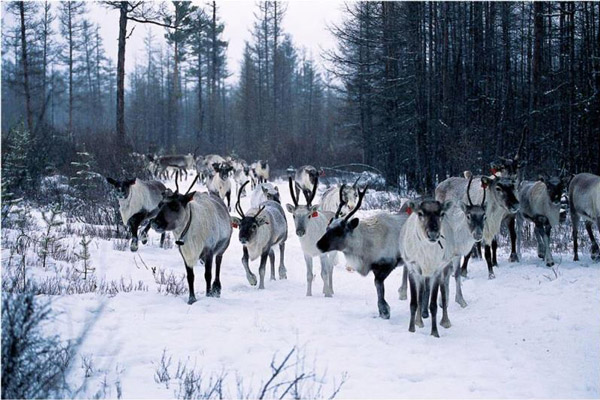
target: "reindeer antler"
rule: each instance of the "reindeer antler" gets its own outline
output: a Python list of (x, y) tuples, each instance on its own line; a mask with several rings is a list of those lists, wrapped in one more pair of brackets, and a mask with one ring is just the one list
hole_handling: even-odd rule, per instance
[(359, 176), (356, 180), (352, 186), (354, 188), (356, 188), (357, 184), (361, 178), (362, 176), (363, 175), (359, 175)]
[(294, 194), (294, 190), (292, 180), (292, 176), (288, 177), (289, 184), (289, 188), (292, 200), (294, 204), (294, 208), (298, 206), (298, 201), (295, 196)]
[(348, 213), (345, 217), (346, 222), (347, 221), (357, 212), (361, 205), (364, 197), (368, 188), (368, 184), (361, 193), (360, 189), (358, 194), (359, 198), (357, 204), (353, 210)]
[(241, 193), (242, 193), (244, 188), (249, 182), (250, 181), (246, 181), (241, 187), (238, 192), (238, 198), (235, 207), (236, 210), (242, 219), (246, 217), (245, 216), (244, 213), (240, 204), (241, 197)]
[(342, 184), (339, 190), (339, 205), (334, 217), (336, 219), (340, 217), (340, 214), (343, 207), (346, 203), (343, 199), (343, 191), (346, 185), (344, 184)]
[(315, 197), (318, 185), (318, 176), (315, 177), (315, 182), (313, 186), (313, 189), (311, 193), (310, 197), (306, 197), (307, 207), (310, 207), (312, 204), (312, 202)]
[(188, 194), (191, 190), (192, 188), (198, 180), (200, 176), (199, 174), (196, 174), (196, 176), (193, 181), (189, 188), (188, 189), (185, 194)]
[(470, 189), (473, 178), (472, 174), (468, 182), (467, 191), (467, 197), (470, 206), (474, 206), (473, 205), (470, 195)]
[(179, 193), (179, 188), (178, 184), (179, 176), (179, 171), (176, 171), (175, 175), (175, 179), (176, 193)]

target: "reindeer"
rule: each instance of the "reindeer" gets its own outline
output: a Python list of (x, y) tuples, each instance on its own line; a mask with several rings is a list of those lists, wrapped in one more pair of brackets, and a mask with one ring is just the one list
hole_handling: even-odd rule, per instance
[(584, 219), (586, 229), (592, 243), (591, 250), (591, 256), (593, 261), (600, 261), (600, 249), (596, 240), (593, 234), (592, 226), (595, 222), (600, 232), (600, 176), (589, 173), (581, 173), (574, 176), (570, 182), (568, 191), (570, 212), (571, 214), (573, 234), (574, 249), (574, 261), (579, 261), (578, 252), (578, 227), (580, 219)]
[[(130, 245), (130, 249), (133, 253), (138, 250), (138, 231), (140, 226), (157, 207), (160, 203), (165, 186), (160, 181), (146, 181), (135, 178), (129, 180), (119, 181), (107, 176), (106, 181), (116, 189), (116, 193), (119, 204), (119, 208), (123, 223), (129, 228), (132, 237)], [(141, 238), (143, 244), (147, 244), (147, 233), (149, 229), (149, 225), (142, 231)], [(160, 243), (162, 248), (164, 243), (165, 235), (162, 234)]]
[(156, 165), (156, 172), (157, 176), (165, 178), (168, 177), (167, 170), (170, 168), (174, 170), (174, 173), (179, 172), (186, 175), (185, 176), (187, 180), (187, 169), (195, 169), (195, 158), (192, 154), (188, 153), (187, 155), (167, 155), (158, 157), (155, 159), (151, 159)]
[[(522, 160), (520, 156), (525, 143), (525, 139), (529, 131), (527, 125), (523, 129), (519, 145), (513, 158), (500, 156), (497, 160), (490, 163), (491, 173), (493, 176), (511, 179), (515, 184), (518, 189), (523, 178), (524, 167), (528, 164), (526, 160)], [(511, 244), (511, 252), (509, 258), (509, 262), (518, 262), (520, 259), (520, 231), (516, 231), (516, 219), (520, 216), (517, 214), (507, 214), (502, 222), (507, 226), (509, 232), (509, 236)], [(496, 259), (496, 246), (493, 246), (493, 258)]]
[(279, 191), (278, 187), (270, 183), (261, 183), (263, 184), (258, 184), (252, 192), (251, 197), (251, 207), (258, 208), (262, 202), (269, 200), (274, 201), (281, 204)]
[(522, 181), (519, 191), (519, 197), (521, 206), (520, 213), (524, 218), (535, 224), (535, 232), (538, 245), (538, 257), (544, 259), (546, 265), (550, 267), (554, 265), (550, 247), (550, 234), (552, 227), (557, 227), (561, 220), (561, 198), (568, 182), (566, 177), (555, 177), (545, 178), (540, 176), (538, 181), (534, 182), (528, 181)]
[[(250, 168), (246, 162), (246, 160), (238, 159), (233, 161), (233, 165), (234, 171), (233, 178), (236, 184), (236, 193), (240, 193), (240, 188), (244, 185), (243, 184), (251, 179), (250, 174)], [(241, 192), (242, 198), (246, 196), (245, 190)]]
[[(231, 217), (233, 228), (240, 228), (239, 237), (240, 242), (243, 246), (243, 254), (242, 261), (249, 283), (254, 286), (258, 283), (255, 276), (249, 268), (249, 260), (254, 260), (260, 256), (260, 263), (259, 272), (260, 278), (259, 289), (264, 289), (264, 280), (267, 257), (269, 257), (271, 265), (271, 280), (275, 280), (275, 258), (273, 247), (279, 245), (280, 254), (279, 279), (287, 279), (287, 272), (284, 263), (285, 242), (287, 238), (287, 221), (283, 210), (280, 204), (270, 200), (262, 202), (259, 208), (252, 208), (245, 214), (240, 204), (241, 197), (238, 193), (238, 199), (235, 207), (240, 217)], [(246, 186), (248, 181), (242, 187)]]
[(268, 163), (268, 160), (259, 160), (255, 163), (254, 164), (253, 171), (255, 175), (257, 180), (257, 184), (264, 183), (268, 182), (270, 175), (270, 167)]
[(306, 198), (310, 195), (313, 185), (317, 181), (319, 176), (323, 176), (324, 172), (322, 168), (317, 170), (316, 168), (310, 165), (306, 165), (301, 167), (296, 171), (295, 178), (296, 198), (298, 199), (301, 190)]
[(216, 173), (212, 177), (207, 184), (207, 188), (209, 192), (214, 194), (220, 197), (223, 201), (227, 198), (227, 207), (230, 212), (231, 209), (230, 205), (231, 195), (231, 183), (229, 179), (229, 176), (233, 168), (230, 164), (226, 163), (220, 163), (222, 164), (213, 163), (212, 167)]
[[(188, 304), (193, 304), (196, 300), (194, 289), (194, 273), (193, 269), (198, 259), (202, 260), (205, 268), (206, 296), (213, 297), (220, 297), (222, 288), (220, 280), (220, 271), (223, 255), (230, 243), (232, 229), (228, 212), (222, 200), (213, 194), (189, 192), (197, 180), (195, 180), (185, 194), (180, 194), (177, 187), (175, 192), (166, 190), (151, 223), (153, 229), (162, 234), (171, 230), (177, 239), (176, 244), (185, 264), (189, 291)], [(216, 263), (215, 280), (211, 285), (213, 257)]]
[(399, 238), (401, 255), (408, 268), (411, 295), (410, 310), (411, 314), (409, 326), (409, 332), (415, 332), (415, 324), (420, 327), (424, 327), (422, 318), (427, 316), (426, 309), (428, 304), (432, 316), (431, 331), (432, 336), (439, 337), (437, 326), (437, 300), (438, 290), (441, 290), (443, 315), (440, 324), (445, 328), (449, 328), (451, 324), (447, 314), (448, 296), (447, 287), (444, 283), (452, 267), (453, 245), (452, 229), (447, 221), (446, 214), (454, 203), (450, 200), (443, 203), (433, 200), (423, 200), (419, 202), (410, 202), (409, 206), (413, 211), (401, 228)]
[[(486, 220), (485, 195), (485, 190), (483, 193), (483, 198), (481, 204), (473, 204), (470, 194), (473, 177), (468, 171), (463, 182), (463, 190), (467, 197), (468, 203), (461, 201), (456, 202), (454, 207), (447, 211), (446, 216), (446, 220), (452, 230), (453, 244), (453, 264), (456, 287), (455, 301), (464, 308), (467, 304), (462, 294), (460, 270), (461, 272), (460, 258), (464, 257), (463, 265), (467, 266), (473, 245), (482, 241), (484, 228)], [(443, 204), (446, 200), (446, 190), (447, 186), (444, 181), (437, 186), (435, 193), (436, 200)], [(445, 281), (446, 291), (449, 294), (449, 281)], [(466, 189), (464, 185), (466, 182)]]
[(349, 265), (364, 277), (372, 270), (375, 277), (375, 286), (377, 291), (379, 316), (384, 319), (390, 319), (390, 308), (385, 299), (384, 281), (397, 265), (402, 265), (402, 259), (398, 239), (401, 228), (406, 220), (406, 216), (394, 215), (386, 212), (382, 212), (364, 219), (352, 218), (361, 205), (367, 190), (367, 186), (363, 191), (359, 191), (357, 204), (349, 213), (342, 217), (342, 210), (345, 205), (344, 200), (340, 199), (339, 204), (333, 219), (329, 224), (324, 235), (317, 242), (317, 248), (322, 252), (339, 251), (343, 252)]
[(332, 218), (334, 214), (330, 212), (319, 211), (319, 205), (312, 205), (318, 185), (318, 178), (314, 181), (312, 191), (306, 198), (306, 205), (299, 205), (299, 199), (294, 196), (292, 180), (290, 176), (289, 181), (290, 196), (291, 194), (293, 204), (286, 204), (287, 211), (293, 215), (296, 233), (300, 241), (307, 269), (307, 296), (312, 296), (313, 266), (313, 258), (319, 256), (321, 265), (321, 276), (323, 280), (323, 292), (326, 297), (330, 297), (334, 294), (332, 284), (332, 277), (335, 253), (322, 253), (317, 249), (316, 244), (326, 231), (328, 223)]
[(338, 209), (339, 205), (343, 203), (342, 214), (343, 215), (347, 214), (351, 209), (355, 208), (358, 195), (358, 182), (360, 179), (360, 175), (351, 187), (344, 184), (340, 186), (333, 186), (325, 191), (323, 194), (320, 207), (322, 211), (335, 211)]
[[(488, 200), (485, 204), (485, 221), (483, 233), (483, 242), (485, 249), (485, 257), (488, 268), (488, 279), (494, 279), (493, 266), (497, 266), (496, 251), (497, 245), (496, 236), (499, 232), (501, 224), (506, 215), (518, 213), (519, 207), (519, 202), (516, 196), (515, 182), (510, 178), (481, 176), (473, 178), (473, 183), (467, 195), (465, 188), (467, 182), (467, 178), (455, 177), (448, 178), (435, 190), (445, 194), (445, 199), (449, 200), (466, 202), (471, 200), (483, 204), (484, 194)], [(465, 257), (461, 271), (463, 277), (467, 276), (467, 266), (469, 258)]]

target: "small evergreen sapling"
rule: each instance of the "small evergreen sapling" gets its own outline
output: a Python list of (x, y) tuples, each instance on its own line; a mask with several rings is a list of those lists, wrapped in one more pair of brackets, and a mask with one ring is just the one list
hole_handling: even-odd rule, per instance
[(75, 254), (82, 262), (82, 270), (76, 269), (78, 272), (83, 274), (83, 279), (86, 280), (88, 272), (92, 272), (96, 269), (91, 267), (91, 256), (89, 250), (89, 244), (91, 243), (91, 239), (87, 239), (85, 233), (79, 243), (81, 247), (81, 252)]
[(64, 223), (58, 219), (62, 212), (58, 206), (53, 206), (49, 212), (42, 212), (42, 216), (43, 220), (46, 225), (46, 228), (42, 235), (38, 240), (39, 248), (38, 254), (42, 262), (42, 267), (46, 270), (47, 263), (47, 259), (53, 249), (58, 251), (58, 242), (63, 238), (56, 236), (54, 231), (55, 227), (56, 229)]

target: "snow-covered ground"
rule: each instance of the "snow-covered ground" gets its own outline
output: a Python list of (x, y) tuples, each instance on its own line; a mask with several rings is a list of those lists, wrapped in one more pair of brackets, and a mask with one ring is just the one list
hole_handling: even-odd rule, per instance
[[(325, 376), (324, 397), (346, 372), (347, 380), (338, 394), (340, 398), (598, 398), (600, 394), (600, 265), (591, 263), (589, 253), (582, 254), (580, 262), (572, 262), (572, 254), (556, 254), (558, 278), (532, 252), (524, 254), (522, 263), (509, 264), (505, 249), (499, 249), (499, 265), (495, 280), (488, 280), (484, 260), (472, 260), (463, 288), (468, 307), (462, 310), (453, 300), (448, 310), (453, 327), (441, 330), (439, 339), (430, 336), (430, 319), (415, 333), (408, 333), (409, 311), (408, 302), (397, 300), (402, 268), (396, 269), (386, 281), (386, 297), (391, 307), (391, 320), (379, 319), (372, 275), (365, 278), (346, 270), (343, 257), (339, 257), (334, 273), (334, 298), (325, 298), (321, 293), (320, 269), (316, 259), (313, 297), (306, 297), (306, 269), (292, 219), (288, 213), (289, 234), (285, 257), (288, 280), (266, 281), (264, 291), (248, 285), (241, 261), (242, 250), (236, 230), (224, 258), (221, 275), (223, 288), (221, 298), (205, 298), (203, 268), (199, 263), (195, 268), (197, 302), (191, 306), (186, 303), (187, 295), (176, 296), (159, 293), (152, 273), (143, 264), (184, 275), (185, 269), (177, 248), (159, 249), (157, 233), (151, 233), (151, 242), (134, 253), (114, 250), (112, 242), (95, 238), (91, 247), (93, 264), (97, 278), (144, 280), (149, 290), (121, 294), (111, 297), (90, 294), (62, 296), (53, 299), (53, 308), (61, 312), (53, 328), (65, 338), (76, 337), (90, 320), (96, 319), (79, 350), (81, 355), (92, 356), (96, 376), (89, 386), (88, 395), (95, 393), (105, 370), (109, 380), (120, 379), (124, 398), (154, 398), (173, 397), (176, 387), (154, 382), (154, 375), (164, 350), (172, 359), (174, 368), (178, 360), (186, 361), (207, 375), (224, 371), (258, 385), (270, 376), (269, 366), (275, 352), (279, 359), (294, 346), (300, 347), (309, 361)], [(290, 201), (286, 182), (278, 182), (283, 204)], [(246, 210), (250, 201), (248, 196), (241, 203)], [(251, 269), (257, 274), (258, 264), (251, 262)], [(237, 395), (234, 387), (227, 390), (230, 395)], [(74, 375), (83, 374), (83, 370), (76, 369)], [(452, 282), (451, 299), (455, 296)], [(109, 397), (116, 396), (114, 388)]]

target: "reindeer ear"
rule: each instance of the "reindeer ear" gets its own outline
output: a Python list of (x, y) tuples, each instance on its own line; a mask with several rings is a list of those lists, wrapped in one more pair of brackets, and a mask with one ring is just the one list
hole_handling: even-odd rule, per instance
[(289, 204), (286, 204), (286, 208), (289, 213), (293, 213), (294, 212), (294, 208), (291, 204), (287, 203)]
[(279, 190), (277, 186), (275, 186), (275, 191), (278, 192), (279, 192)]
[(348, 226), (351, 230), (353, 230), (358, 226), (359, 222), (359, 218), (353, 218), (353, 219), (349, 221)]
[(135, 184), (136, 182), (136, 178), (135, 178), (128, 180), (124, 182), (126, 186), (130, 186)]
[(460, 204), (459, 202), (462, 211), (465, 212), (467, 211), (467, 207), (468, 207), (466, 203), (465, 205), (465, 203), (461, 201)]
[(187, 194), (182, 195), (182, 202), (184, 206), (188, 204), (191, 200), (192, 201), (196, 192), (195, 191)]
[(318, 212), (319, 210), (319, 204), (315, 204), (311, 206), (310, 211), (313, 212)]
[(170, 189), (165, 189), (162, 193), (162, 197), (164, 198), (169, 197), (173, 195), (173, 191)]
[(214, 170), (218, 172), (220, 168), (220, 164), (218, 163), (213, 163), (212, 166)]
[(264, 194), (268, 194), (268, 188), (264, 186), (261, 186), (262, 190)]
[(543, 175), (539, 175), (538, 178), (539, 181), (544, 182), (545, 182), (545, 179)]
[(233, 216), (231, 216), (231, 224), (233, 228), (238, 228), (241, 224), (241, 219), (237, 217)]
[(116, 187), (118, 186), (118, 182), (114, 179), (109, 177), (106, 177), (107, 182), (112, 185)]

